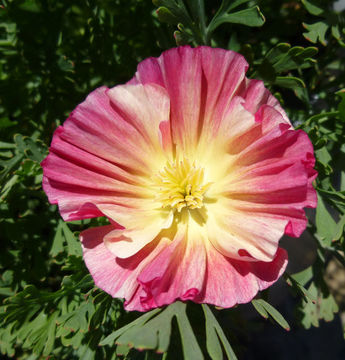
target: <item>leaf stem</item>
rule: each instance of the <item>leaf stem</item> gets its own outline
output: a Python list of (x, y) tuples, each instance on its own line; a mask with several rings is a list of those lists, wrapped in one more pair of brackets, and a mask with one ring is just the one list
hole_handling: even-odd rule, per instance
[(205, 11), (205, 7), (204, 0), (198, 0), (198, 15), (200, 22), (202, 40), (205, 45), (209, 45), (206, 40), (207, 39), (206, 28), (206, 22)]

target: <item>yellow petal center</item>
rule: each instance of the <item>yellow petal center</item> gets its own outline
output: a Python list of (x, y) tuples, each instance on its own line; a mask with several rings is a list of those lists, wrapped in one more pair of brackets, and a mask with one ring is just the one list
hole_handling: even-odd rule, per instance
[(184, 208), (195, 209), (204, 207), (203, 201), (205, 193), (211, 184), (211, 183), (204, 184), (204, 169), (195, 165), (195, 163), (191, 163), (187, 158), (182, 160), (176, 160), (172, 162), (168, 162), (164, 168), (154, 177), (155, 184), (158, 188), (156, 200), (160, 201), (163, 207), (170, 207), (177, 210), (179, 213)]

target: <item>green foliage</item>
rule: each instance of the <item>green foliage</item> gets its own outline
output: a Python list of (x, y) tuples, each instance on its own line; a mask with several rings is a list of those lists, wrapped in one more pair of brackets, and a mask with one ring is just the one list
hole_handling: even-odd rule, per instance
[(316, 212), (316, 224), (317, 234), (319, 235), (320, 239), (326, 246), (330, 246), (332, 242), (338, 240), (341, 235), (342, 231), (339, 231), (339, 226), (340, 228), (342, 223), (344, 227), (344, 220), (340, 220), (337, 224), (325, 206), (324, 202), (320, 196), (318, 198), (318, 206)]
[(282, 315), (271, 305), (269, 303), (262, 299), (255, 299), (251, 301), (254, 307), (260, 315), (266, 319), (270, 316), (273, 319), (282, 327), (286, 330), (288, 331), (290, 330), (290, 326), (289, 325)]
[[(320, 267), (322, 260), (318, 259), (315, 264), (300, 272), (291, 276), (285, 275), (287, 282), (292, 288), (296, 294), (303, 295), (299, 304), (296, 310), (298, 320), (302, 326), (308, 329), (312, 326), (318, 327), (321, 320), (332, 321), (335, 313), (339, 312), (339, 308), (333, 296), (328, 289), (326, 284), (324, 281), (322, 272)], [(307, 288), (305, 286), (309, 284)]]
[[(125, 312), (121, 301), (115, 300), (95, 287), (82, 260), (78, 233), (87, 227), (104, 224), (104, 220), (97, 219), (66, 223), (62, 221), (55, 206), (50, 206), (41, 188), (42, 172), (39, 164), (46, 155), (53, 131), (61, 124), (71, 111), (91, 90), (101, 85), (113, 86), (128, 81), (135, 71), (138, 62), (176, 44), (209, 45), (238, 51), (245, 56), (250, 65), (248, 76), (261, 79), (282, 103), (294, 125), (307, 132), (315, 148), (319, 205), (307, 228), (317, 248), (316, 262), (300, 273), (284, 276), (293, 294), (301, 299), (296, 309), (299, 324), (306, 328), (319, 325), (322, 320), (331, 321), (339, 308), (324, 280), (326, 265), (333, 257), (344, 265), (345, 237), (345, 109), (344, 14), (332, 11), (332, 2), (326, 7), (324, 1), (260, 1), (260, 10), (255, 1), (154, 0), (154, 6), (143, 0), (60, 1), (46, 0), (5, 0), (0, 10), (0, 90), (5, 96), (0, 97), (0, 231), (2, 239), (0, 290), (0, 351), (7, 356), (20, 359), (38, 359), (44, 357), (60, 359), (115, 359), (121, 356), (127, 359), (166, 359), (187, 358), (236, 359), (235, 353), (242, 350), (233, 334), (249, 331), (243, 320), (231, 321), (242, 316), (238, 309), (216, 311), (205, 305), (201, 306), (179, 303), (143, 314)], [(266, 301), (258, 298), (251, 302), (259, 314), (276, 322), (286, 329), (290, 328), (281, 314)]]
[(82, 254), (81, 247), (80, 243), (76, 241), (73, 234), (67, 225), (63, 220), (59, 220), (58, 223), (50, 252), (50, 254), (54, 257), (59, 254), (63, 252), (65, 248), (64, 245), (67, 244), (67, 254), (70, 255), (81, 256)]
[(302, 0), (302, 2), (308, 12), (313, 15), (319, 18), (322, 16), (323, 20), (317, 21), (311, 24), (303, 23), (303, 25), (307, 31), (303, 34), (306, 39), (313, 43), (319, 42), (326, 47), (327, 42), (326, 38), (326, 34), (330, 31), (331, 35), (337, 40), (340, 46), (345, 47), (344, 38), (345, 33), (344, 30), (345, 19), (344, 14), (331, 11), (323, 5), (317, 1)]
[(2, 169), (0, 172), (0, 184), (2, 187), (0, 194), (0, 202), (4, 201), (11, 190), (17, 185), (19, 186), (24, 179), (29, 178), (33, 179), (31, 186), (35, 189), (40, 189), (42, 180), (40, 163), (47, 154), (47, 149), (45, 145), (34, 137), (24, 137), (17, 133), (14, 137), (14, 143), (0, 143), (0, 165)]
[[(86, 272), (81, 256), (69, 255), (67, 264), (61, 268), (64, 273), (69, 272), (73, 274), (63, 276), (59, 290), (53, 292), (30, 285), (25, 286), (23, 290), (7, 298), (0, 310), (0, 321), (1, 325), (0, 336), (0, 346), (1, 352), (11, 356), (15, 353), (15, 349), (9, 345), (14, 342), (15, 346), (33, 353), (37, 356), (41, 355), (46, 356), (53, 354), (60, 354), (61, 358), (69, 359), (74, 356), (81, 359), (87, 354), (88, 358), (94, 358), (98, 352), (99, 358), (105, 358), (109, 349), (99, 349), (98, 344), (106, 330), (115, 326), (120, 315), (119, 309), (123, 306), (108, 295), (94, 288), (92, 277)], [(67, 347), (70, 351), (62, 351)]]
[(316, 299), (314, 295), (309, 292), (309, 291), (302, 285), (307, 283), (312, 277), (312, 268), (310, 267), (298, 273), (296, 273), (292, 276), (286, 273), (285, 272), (284, 277), (288, 285), (290, 285), (295, 292), (296, 293), (303, 298), (303, 299), (306, 303), (313, 302), (311, 303), (316, 303)]
[[(297, 316), (302, 326), (308, 329), (312, 326), (318, 327), (321, 320), (332, 321), (335, 313), (337, 313), (339, 309), (332, 294), (329, 291), (320, 272), (319, 259), (314, 265), (292, 276), (286, 276), (288, 284), (298, 293), (302, 293), (303, 296), (297, 309)], [(304, 286), (309, 283), (307, 290)]]
[(251, 76), (255, 78), (260, 78), (272, 86), (276, 86), (295, 90), (295, 95), (302, 100), (306, 100), (305, 85), (303, 80), (298, 77), (290, 76), (281, 76), (279, 75), (290, 72), (293, 70), (300, 70), (305, 69), (315, 65), (316, 61), (313, 57), (317, 54), (318, 49), (314, 47), (310, 47), (304, 48), (300, 46), (291, 47), (291, 45), (287, 43), (279, 43), (266, 53), (256, 72)]
[(205, 9), (204, 0), (191, 1), (175, 0), (153, 0), (154, 5), (158, 7), (157, 11), (158, 19), (169, 24), (177, 25), (178, 29), (174, 34), (177, 45), (191, 44), (198, 45), (210, 45), (213, 32), (221, 25), (227, 23), (245, 25), (251, 27), (258, 27), (264, 25), (265, 19), (258, 6), (255, 6), (241, 10), (236, 9), (250, 0), (239, 0), (235, 1), (223, 0), (217, 12), (207, 25), (207, 17), (205, 13)]
[(301, 315), (301, 322), (304, 327), (308, 329), (312, 326), (318, 327), (320, 320), (331, 321), (334, 317), (334, 313), (338, 312), (339, 308), (335, 301), (333, 296), (329, 293), (325, 294), (319, 291), (313, 282), (308, 289), (312, 296), (316, 297), (317, 301), (315, 303), (308, 301), (302, 300)]
[[(237, 358), (229, 342), (226, 337), (222, 328), (219, 324), (214, 315), (210, 309), (206, 304), (202, 304), (205, 316), (206, 324), (206, 344), (207, 350), (210, 356), (214, 360), (221, 359), (221, 358), (225, 359), (225, 357), (230, 360), (236, 360)], [(225, 355), (224, 354), (222, 350), (223, 345)]]
[(124, 346), (134, 347), (138, 349), (153, 349), (160, 353), (167, 352), (170, 340), (172, 321), (175, 316), (180, 332), (183, 345), (183, 352), (186, 359), (204, 359), (196, 339), (186, 313), (186, 304), (180, 302), (176, 302), (163, 310), (159, 309), (153, 310), (137, 319), (133, 322), (114, 332), (99, 344), (102, 345), (112, 345), (115, 341), (118, 345), (122, 345), (121, 352)]
[[(172, 320), (176, 318), (181, 339), (183, 355), (185, 359), (197, 360), (205, 358), (202, 350), (197, 340), (198, 336), (194, 332), (186, 312), (187, 304), (180, 302), (176, 302), (165, 309), (155, 309), (143, 315), (137, 319), (112, 333), (100, 343), (100, 346), (118, 344), (116, 352), (119, 355), (127, 355), (132, 347), (142, 350), (148, 349), (154, 350), (158, 353), (166, 353), (169, 347), (172, 329)], [(236, 360), (237, 359), (224, 332), (210, 308), (206, 304), (202, 304), (205, 318), (206, 348), (209, 355), (213, 360), (222, 359)]]

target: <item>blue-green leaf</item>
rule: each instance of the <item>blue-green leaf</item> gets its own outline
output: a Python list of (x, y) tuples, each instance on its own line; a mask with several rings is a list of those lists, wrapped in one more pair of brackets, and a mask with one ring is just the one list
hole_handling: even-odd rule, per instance
[(316, 298), (302, 285), (305, 285), (313, 276), (312, 267), (310, 267), (298, 273), (291, 275), (284, 274), (286, 279), (287, 283), (295, 289), (307, 302), (310, 301), (314, 303), (316, 302)]
[(208, 32), (211, 33), (219, 26), (224, 23), (240, 24), (252, 27), (257, 27), (262, 26), (265, 22), (265, 18), (261, 12), (258, 6), (253, 7), (248, 9), (242, 10), (232, 13), (226, 13), (214, 18), (209, 25)]
[(316, 223), (317, 233), (320, 237), (324, 244), (324, 245), (329, 246), (331, 245), (333, 238), (333, 234), (336, 233), (336, 223), (326, 207), (322, 197), (318, 195), (318, 205), (316, 211), (316, 217), (315, 221)]
[(180, 21), (179, 20), (168, 8), (164, 7), (159, 7), (156, 11), (158, 18), (161, 22), (165, 22), (166, 23), (175, 25), (176, 24)]
[(307, 31), (307, 32), (303, 33), (304, 37), (309, 41), (313, 43), (317, 43), (319, 41), (322, 45), (326, 45), (326, 38), (325, 40), (326, 33), (329, 27), (327, 23), (323, 21), (320, 21), (313, 24), (309, 24), (303, 23), (303, 25)]
[(203, 355), (190, 324), (186, 312), (186, 304), (181, 302), (176, 302), (163, 309), (155, 309), (143, 315), (136, 320), (111, 334), (100, 343), (101, 346), (114, 344), (115, 340), (117, 344), (121, 345), (134, 347), (141, 350), (146, 349), (151, 349), (163, 353), (167, 351), (170, 343), (171, 328), (173, 318), (176, 318), (180, 332), (184, 356), (187, 359), (203, 360)]
[(324, 10), (317, 5), (312, 2), (313, 1), (307, 0), (302, 0), (302, 2), (308, 12), (313, 15), (318, 16), (322, 15), (324, 12)]
[(305, 88), (305, 86), (304, 82), (300, 78), (289, 76), (284, 76), (286, 77), (281, 76), (277, 76), (274, 82), (277, 86), (279, 86), (293, 90), (297, 88)]
[(266, 318), (266, 314), (270, 315), (271, 318), (275, 320), (278, 324), (286, 330), (288, 331), (290, 330), (290, 326), (289, 325), (282, 315), (270, 304), (262, 299), (255, 299), (251, 301), (253, 305), (262, 316)]
[(343, 89), (336, 92), (336, 95), (339, 95), (341, 98), (341, 100), (338, 106), (339, 115), (342, 121), (345, 121), (345, 89)]
[(210, 356), (213, 360), (224, 359), (222, 347), (223, 346), (226, 355), (226, 359), (232, 360), (236, 360), (237, 358), (230, 344), (217, 320), (210, 309), (208, 305), (204, 304), (202, 305), (205, 316), (206, 324), (206, 344), (207, 350)]
[(302, 301), (301, 316), (302, 316), (301, 323), (307, 330), (312, 326), (319, 327), (319, 320), (322, 319), (329, 321), (333, 320), (335, 313), (339, 311), (338, 305), (336, 303), (333, 296), (329, 293), (325, 294), (320, 290), (319, 291), (313, 282), (308, 289), (309, 293), (317, 299), (316, 303)]

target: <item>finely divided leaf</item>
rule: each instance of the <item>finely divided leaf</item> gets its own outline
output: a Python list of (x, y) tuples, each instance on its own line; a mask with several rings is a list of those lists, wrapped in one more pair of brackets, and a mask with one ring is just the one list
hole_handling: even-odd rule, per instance
[(319, 40), (321, 44), (325, 46), (326, 44), (326, 38), (325, 40), (326, 33), (328, 29), (329, 28), (327, 23), (323, 21), (320, 21), (313, 24), (309, 24), (303, 23), (303, 25), (307, 31), (307, 32), (303, 33), (304, 37), (308, 40), (313, 43), (317, 43)]
[(324, 294), (322, 290), (318, 289), (314, 283), (312, 283), (307, 290), (317, 299), (316, 303), (302, 301), (302, 306), (300, 309), (301, 319), (301, 323), (307, 330), (312, 326), (319, 327), (319, 320), (323, 319), (326, 321), (331, 321), (334, 317), (334, 313), (338, 312), (339, 310), (338, 306), (335, 301), (333, 296), (328, 292)]
[(319, 235), (325, 246), (330, 246), (332, 242), (333, 238), (333, 234), (337, 233), (337, 224), (331, 215), (326, 207), (322, 197), (318, 194), (318, 205), (316, 211), (316, 222), (317, 234)]
[(265, 22), (265, 18), (261, 12), (258, 6), (254, 6), (254, 7), (232, 13), (225, 13), (219, 16), (215, 16), (209, 25), (208, 30), (209, 34), (213, 32), (219, 26), (224, 23), (228, 23), (239, 24), (248, 26), (253, 27), (258, 27), (262, 26)]
[(289, 325), (282, 315), (271, 305), (267, 302), (262, 299), (255, 299), (251, 301), (253, 305), (264, 318), (266, 314), (270, 315), (271, 318), (275, 320), (278, 324), (286, 330), (288, 331), (290, 330), (290, 326)]
[(202, 305), (204, 313), (206, 322), (206, 344), (207, 350), (210, 356), (213, 360), (224, 359), (223, 352), (223, 348), (226, 355), (226, 359), (232, 360), (236, 360), (237, 358), (220, 325), (207, 304)]
[[(143, 315), (136, 320), (111, 334), (100, 343), (101, 346), (108, 345), (112, 345), (114, 342), (119, 345), (133, 347), (140, 350), (147, 349), (151, 349), (163, 353), (167, 351), (170, 343), (171, 327), (173, 318), (176, 317), (181, 336), (183, 351), (186, 359), (203, 359), (203, 355), (197, 342), (186, 313), (186, 304), (181, 302), (176, 302), (163, 309), (155, 309)], [(121, 353), (124, 347), (120, 347)]]

